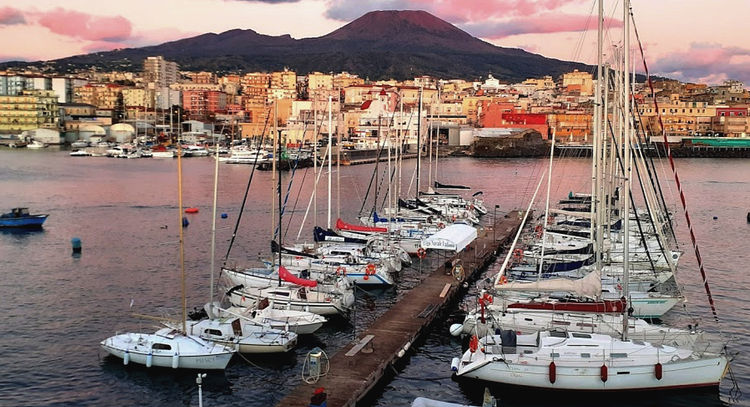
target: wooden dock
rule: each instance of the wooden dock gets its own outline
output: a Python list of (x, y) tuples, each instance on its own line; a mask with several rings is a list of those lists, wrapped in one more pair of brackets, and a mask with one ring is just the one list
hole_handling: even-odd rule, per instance
[(407, 293), (357, 338), (330, 358), (330, 372), (314, 384), (300, 384), (278, 403), (276, 407), (308, 407), (315, 390), (322, 387), (327, 395), (327, 407), (353, 407), (380, 381), (391, 366), (404, 357), (415, 340), (428, 330), (431, 323), (455, 297), (462, 283), (476, 272), (483, 269), (494, 259), (497, 249), (511, 240), (520, 224), (522, 212), (514, 211), (497, 220), (494, 225), (479, 230), (477, 239), (463, 251), (454, 255), (446, 260), (460, 259), (465, 271), (460, 281), (446, 271), (443, 263), (425, 274), (429, 274), (422, 282)]

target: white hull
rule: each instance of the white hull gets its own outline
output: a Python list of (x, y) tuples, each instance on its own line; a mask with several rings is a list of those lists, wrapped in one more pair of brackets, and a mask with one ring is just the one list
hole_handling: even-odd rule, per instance
[(163, 329), (154, 334), (128, 333), (116, 335), (106, 339), (100, 343), (101, 347), (110, 354), (122, 359), (125, 365), (132, 363), (143, 365), (147, 367), (160, 367), (180, 369), (224, 370), (233, 355), (233, 351), (221, 345), (208, 343), (197, 337), (188, 337), (181, 334), (174, 335), (167, 329)]

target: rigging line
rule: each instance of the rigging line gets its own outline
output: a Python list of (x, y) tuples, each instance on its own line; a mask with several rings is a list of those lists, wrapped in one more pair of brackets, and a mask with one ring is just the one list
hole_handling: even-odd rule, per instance
[(250, 188), (257, 164), (259, 153), (262, 147), (268, 125), (271, 117), (269, 108), (260, 139), (256, 152), (252, 170), (250, 174), (238, 216), (227, 251), (222, 263), (223, 268), (226, 264), (229, 256), (237, 235), (237, 233), (247, 200)]
[(714, 319), (719, 322), (718, 315), (711, 291), (709, 285), (702, 258), (690, 218), (684, 193), (669, 145), (667, 136), (661, 115), (659, 114), (657, 98), (646, 61), (643, 48), (631, 8), (629, 15), (633, 23), (633, 27), (641, 56), (645, 73), (654, 103), (655, 108), (664, 143), (664, 147), (671, 167), (679, 195), (696, 258), (704, 286)]
[[(282, 216), (285, 212), (295, 174), (299, 164), (303, 142), (300, 142), (297, 151), (297, 158), (294, 159), (294, 165), (290, 167), (290, 178), (283, 207), (281, 209)], [(287, 236), (290, 224), (294, 216), (294, 212), (300, 197), (300, 193), (309, 167), (308, 166), (304, 172), (303, 179), (291, 212), (288, 222), (286, 230), (283, 235), (283, 238)], [(305, 121), (302, 132), (302, 140), (304, 140), (307, 129), (307, 121)], [(279, 231), (281, 228), (281, 222), (279, 225)]]
[[(671, 237), (675, 244), (677, 244), (677, 240), (673, 224), (673, 220), (669, 212), (664, 196), (653, 158), (650, 154), (644, 154), (647, 172), (651, 181), (652, 187), (658, 195), (659, 204), (666, 217), (666, 223)], [(647, 135), (645, 127), (643, 123), (643, 119), (638, 108), (638, 102), (635, 101), (636, 110), (635, 111), (638, 117), (638, 123), (643, 134), (643, 140), (641, 140), (641, 136), (637, 131), (636, 136), (643, 149), (642, 151), (646, 151), (645, 148), (650, 144), (650, 139), (646, 137)], [(658, 149), (656, 149), (658, 155), (659, 154)]]
[[(615, 153), (616, 160), (623, 175), (626, 174), (625, 167), (621, 155), (621, 147), (617, 143), (617, 138), (611, 122), (607, 122), (607, 127), (611, 136)], [(651, 257), (650, 253), (647, 249), (647, 245), (640, 220), (637, 215), (637, 211), (634, 210), (636, 222), (648, 258), (651, 265), (651, 270), (655, 272), (656, 271), (654, 263)], [(631, 189), (627, 191), (628, 195), (625, 199), (629, 199), (635, 209), (635, 200)], [(622, 222), (629, 222), (630, 218), (630, 213), (622, 213)], [(624, 245), (628, 245), (631, 243), (623, 238), (623, 250), (625, 249)], [(662, 253), (667, 256), (666, 252), (662, 249)], [(638, 173), (637, 164), (636, 166), (636, 173)], [(629, 139), (627, 142), (630, 143)]]
[(588, 32), (589, 25), (596, 5), (598, 3), (594, 0), (592, 2), (591, 8), (587, 17), (586, 23), (584, 25), (585, 29), (580, 32), (579, 38), (573, 50), (573, 54), (571, 58), (572, 61), (576, 61), (580, 58), (585, 40), (586, 36)]

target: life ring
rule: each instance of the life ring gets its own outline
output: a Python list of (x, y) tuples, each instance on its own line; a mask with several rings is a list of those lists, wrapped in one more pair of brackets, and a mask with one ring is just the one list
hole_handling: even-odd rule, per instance
[(373, 264), (371, 263), (366, 266), (365, 273), (367, 276), (372, 275), (374, 275), (376, 272), (376, 266)]
[(472, 336), (469, 342), (469, 350), (472, 352), (470, 353), (474, 353), (477, 351), (479, 343), (478, 339), (476, 335), (472, 335)]
[(438, 228), (441, 229), (445, 228), (445, 224), (443, 222), (439, 222), (437, 225)]
[(456, 218), (455, 214), (454, 216), (453, 214), (451, 218), (453, 223), (454, 221), (455, 223)]
[(423, 259), (426, 257), (426, 251), (424, 248), (420, 248), (417, 250), (417, 254), (418, 258)]
[(340, 267), (337, 267), (336, 272), (337, 275), (346, 275), (346, 268), (342, 266), (338, 266)]
[(493, 297), (488, 293), (484, 293), (482, 297), (480, 298), (480, 302), (484, 304), (485, 305), (492, 304), (493, 302)]
[(506, 276), (505, 275), (501, 275), (499, 279), (499, 284), (502, 285), (507, 283), (508, 281)]
[(513, 250), (513, 258), (519, 262), (520, 262), (523, 260), (524, 254), (523, 250), (519, 248)]
[(452, 272), (452, 273), (455, 279), (459, 281), (463, 280), (464, 276), (464, 269), (462, 265), (458, 264), (453, 267)]
[(541, 225), (537, 225), (535, 228), (535, 230), (537, 237), (541, 237), (543, 234), (543, 227)]

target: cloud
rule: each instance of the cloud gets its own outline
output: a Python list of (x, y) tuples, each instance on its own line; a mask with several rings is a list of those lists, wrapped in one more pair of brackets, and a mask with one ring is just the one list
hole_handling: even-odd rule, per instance
[(6, 25), (25, 24), (26, 21), (21, 11), (10, 7), (4, 7), (0, 9), (0, 25)]
[(251, 2), (268, 3), (272, 4), (289, 3), (296, 3), (302, 1), (300, 0), (227, 0), (230, 1), (234, 1)]
[(96, 16), (76, 11), (57, 8), (51, 11), (37, 14), (37, 23), (54, 33), (79, 39), (91, 41), (120, 42), (128, 39), (132, 32), (132, 26), (129, 20), (121, 16), (108, 17), (110, 16)]
[[(578, 32), (588, 30), (586, 29), (596, 30), (596, 18), (591, 16), (583, 15), (555, 14), (548, 13), (536, 16), (527, 17), (505, 21), (488, 21), (477, 23), (463, 24), (462, 28), (466, 31), (476, 36), (484, 38), (497, 39), (514, 35), (529, 34), (540, 34), (566, 32)], [(612, 20), (605, 18), (605, 25), (612, 27), (622, 27), (622, 21), (618, 20)]]
[(359, 1), (345, 0), (328, 0), (326, 16), (333, 19), (343, 21), (349, 21), (359, 17), (367, 12), (375, 10), (410, 9), (427, 11), (454, 24), (473, 22), (496, 18), (504, 18), (518, 16), (529, 16), (558, 9), (572, 3), (582, 3), (587, 0), (447, 0), (363, 0)]
[(649, 67), (652, 73), (673, 77), (682, 81), (708, 83), (714, 84), (729, 79), (739, 80), (747, 84), (750, 83), (750, 49), (735, 47), (725, 47), (715, 43), (691, 43), (689, 49), (683, 51), (673, 52), (660, 57)]

